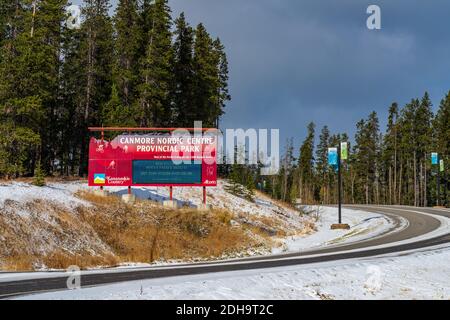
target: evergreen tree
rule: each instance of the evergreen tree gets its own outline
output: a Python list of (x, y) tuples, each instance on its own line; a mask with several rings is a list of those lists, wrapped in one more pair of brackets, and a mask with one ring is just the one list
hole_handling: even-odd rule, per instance
[(313, 193), (314, 173), (314, 149), (315, 127), (314, 123), (310, 123), (308, 126), (308, 132), (307, 136), (302, 145), (300, 149), (300, 156), (298, 162), (298, 186), (299, 196), (304, 203), (309, 203), (313, 201), (314, 191)]
[(254, 197), (255, 193), (254, 194), (255, 187), (254, 178), (250, 171), (247, 174), (245, 188), (246, 188), (245, 197), (248, 200), (252, 202), (254, 201)]
[(382, 160), (384, 164), (385, 172), (384, 176), (384, 180), (387, 181), (388, 186), (386, 198), (389, 204), (393, 204), (397, 203), (397, 182), (398, 174), (397, 176), (398, 164), (398, 146), (400, 138), (399, 133), (398, 122), (399, 112), (397, 103), (393, 103), (389, 108), (389, 112), (387, 128), (386, 135), (384, 136)]
[(123, 103), (119, 96), (118, 91), (114, 83), (113, 85), (110, 100), (103, 106), (102, 111), (103, 112), (102, 119), (104, 126), (118, 127), (122, 126), (129, 127), (133, 127), (136, 125), (133, 116), (133, 111), (129, 107), (125, 107), (121, 104)]
[(175, 32), (174, 53), (174, 63), (173, 72), (174, 78), (173, 87), (174, 119), (176, 125), (182, 127), (193, 127), (192, 118), (191, 114), (193, 107), (194, 93), (193, 95), (194, 85), (193, 52), (194, 38), (193, 30), (188, 24), (185, 19), (184, 13), (181, 13), (180, 17), (175, 22), (176, 28)]
[(128, 112), (131, 108), (135, 100), (137, 79), (139, 66), (138, 62), (139, 56), (139, 46), (141, 42), (140, 33), (138, 6), (137, 0), (120, 0), (118, 4), (114, 18), (115, 36), (115, 53), (114, 76), (114, 82), (120, 98), (121, 104)]
[(434, 139), (434, 143), (436, 150), (442, 155), (448, 157), (450, 156), (450, 90), (445, 98), (440, 103), (439, 109), (433, 122)]
[(203, 127), (211, 127), (215, 126), (215, 112), (217, 104), (217, 99), (215, 99), (217, 92), (217, 67), (215, 57), (213, 53), (213, 42), (211, 38), (203, 24), (199, 24), (195, 31), (194, 60), (194, 70), (195, 74), (194, 91), (193, 111), (189, 120), (190, 124), (197, 120), (203, 121)]
[(203, 120), (208, 125), (215, 126), (229, 97), (227, 88), (228, 76), (227, 61), (223, 46), (218, 39), (213, 42), (203, 25), (194, 32), (182, 15), (177, 22), (174, 45), (172, 41), (170, 10), (166, 0), (120, 0), (113, 19), (109, 18), (110, 0), (85, 0), (82, 9), (82, 23), (80, 29), (69, 30), (65, 25), (67, 0), (12, 0), (0, 2), (0, 134), (1, 138), (0, 153), (0, 176), (34, 175), (36, 159), (42, 159), (42, 169), (50, 174), (86, 174), (87, 165), (88, 127), (104, 125), (130, 126), (139, 125), (172, 126), (192, 124), (192, 120)]
[(214, 81), (215, 88), (214, 92), (215, 92), (213, 100), (216, 102), (211, 113), (210, 118), (211, 116), (210, 122), (214, 124), (214, 127), (219, 127), (219, 118), (224, 114), (224, 110), (227, 101), (231, 100), (228, 88), (228, 82), (229, 78), (228, 73), (228, 62), (224, 47), (219, 38), (217, 38), (213, 43), (213, 50), (215, 58), (215, 62), (217, 78), (215, 83)]
[(34, 177), (33, 184), (40, 187), (45, 186), (45, 179), (44, 172), (42, 168), (40, 160), (39, 160), (36, 165), (34, 173)]
[(153, 7), (152, 24), (152, 28), (147, 35), (148, 41), (145, 56), (142, 60), (140, 74), (140, 84), (138, 85), (139, 103), (139, 124), (142, 126), (163, 126), (170, 122), (171, 116), (170, 91), (172, 80), (172, 73), (173, 53), (171, 39), (171, 24), (170, 9), (167, 4), (167, 0), (156, 0)]
[(355, 136), (355, 167), (360, 183), (358, 186), (359, 191), (358, 194), (364, 195), (364, 199), (358, 198), (357, 202), (362, 201), (367, 204), (378, 202), (379, 198), (379, 190), (377, 186), (379, 182), (379, 174), (378, 176), (379, 165), (378, 160), (380, 152), (380, 145), (379, 122), (376, 112), (372, 112), (369, 116), (367, 120), (361, 120), (357, 125), (357, 132)]
[(109, 99), (111, 94), (113, 50), (112, 25), (111, 19), (108, 15), (108, 11), (110, 7), (109, 0), (85, 0), (85, 6), (81, 9), (85, 19), (81, 29), (81, 39), (78, 64), (81, 77), (79, 81), (80, 94), (77, 98), (78, 111), (79, 119), (78, 120), (81, 152), (80, 157), (79, 172), (80, 176), (86, 173), (87, 157), (87, 146), (88, 136), (87, 127), (101, 125), (100, 117), (102, 113), (101, 106)]
[[(14, 8), (7, 7), (5, 11), (11, 14), (7, 19), (5, 36), (2, 40), (0, 67), (0, 112), (4, 122), (3, 130), (7, 131), (12, 128), (19, 131), (16, 137), (22, 137), (26, 130), (36, 143), (32, 144), (27, 152), (27, 165), (24, 169), (27, 174), (33, 173), (35, 161), (37, 140), (42, 144), (41, 152), (45, 167), (49, 169), (55, 145), (57, 133), (52, 125), (56, 123), (56, 109), (58, 100), (59, 76), (59, 59), (62, 23), (65, 17), (64, 9), (67, 1), (60, 0), (38, 1), (25, 0), (13, 2)], [(36, 134), (40, 135), (39, 139), (33, 138)]]
[(327, 126), (324, 126), (321, 131), (319, 138), (319, 143), (317, 146), (315, 160), (316, 158), (316, 171), (318, 175), (318, 186), (320, 197), (321, 203), (328, 203), (329, 199), (329, 187), (327, 183), (328, 179), (328, 174), (329, 170), (328, 165), (328, 152), (329, 144), (330, 132)]
[[(440, 158), (444, 161), (444, 172), (440, 174), (442, 178), (443, 198), (444, 202), (448, 207), (450, 203), (450, 156), (450, 91), (446, 96), (440, 103), (439, 109), (433, 122), (433, 144), (434, 150), (440, 154)], [(435, 199), (431, 199), (431, 203), (435, 203)], [(437, 192), (432, 192), (434, 198)]]

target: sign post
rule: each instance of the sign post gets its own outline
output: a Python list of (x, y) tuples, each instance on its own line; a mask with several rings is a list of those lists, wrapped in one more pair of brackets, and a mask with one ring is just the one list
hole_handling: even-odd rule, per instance
[(440, 159), (440, 174), (441, 172), (443, 176), (444, 192), (444, 199), (442, 203), (442, 205), (447, 206), (447, 193), (448, 185), (447, 176), (445, 171), (445, 167), (444, 160), (442, 159)]
[(439, 154), (435, 152), (434, 151), (431, 155), (431, 159), (432, 165), (437, 166), (437, 170), (436, 183), (437, 191), (436, 206), (440, 206), (440, 164)]
[(339, 144), (337, 148), (328, 148), (328, 163), (332, 166), (337, 169), (338, 177), (338, 224), (333, 224), (330, 229), (350, 229), (350, 225), (342, 223), (342, 187), (341, 164), (341, 159), (348, 159), (348, 146), (346, 142), (343, 142)]
[(340, 143), (338, 146), (338, 206), (339, 224), (342, 224), (342, 192), (341, 187), (342, 183), (341, 178), (341, 152), (342, 148)]

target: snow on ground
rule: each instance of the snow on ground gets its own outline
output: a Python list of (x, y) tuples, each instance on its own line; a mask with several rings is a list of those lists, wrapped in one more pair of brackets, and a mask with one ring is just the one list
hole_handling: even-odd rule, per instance
[[(284, 230), (287, 236), (275, 238), (274, 245), (271, 254), (294, 252), (316, 248), (322, 246), (334, 245), (363, 240), (386, 232), (393, 228), (393, 222), (380, 214), (343, 209), (343, 220), (351, 225), (351, 230), (330, 230), (330, 225), (337, 221), (337, 208), (321, 207), (318, 214), (315, 208), (304, 208), (312, 213), (303, 216), (299, 211), (275, 201), (258, 191), (255, 196), (255, 201), (251, 202), (226, 192), (226, 181), (220, 180), (217, 187), (208, 188), (208, 203), (215, 208), (228, 210), (246, 219), (255, 217), (275, 219), (278, 230)], [(73, 181), (71, 182), (49, 182), (45, 187), (37, 187), (28, 183), (20, 182), (4, 183), (0, 184), (0, 211), (3, 206), (2, 215), (9, 215), (6, 221), (13, 223), (18, 220), (13, 215), (11, 205), (6, 205), (5, 201), (13, 200), (19, 204), (24, 204), (38, 198), (71, 208), (81, 205), (90, 205), (85, 201), (81, 200), (74, 195), (79, 190), (90, 190), (85, 181)], [(183, 188), (174, 188), (173, 196), (181, 205), (195, 207), (202, 203), (202, 188), (185, 187)], [(138, 187), (131, 190), (139, 198), (161, 202), (169, 198), (169, 187)], [(25, 217), (32, 215), (33, 223), (37, 223), (33, 237), (39, 243), (39, 231), (42, 225), (37, 219), (47, 219), (45, 214), (32, 213), (30, 207), (16, 206), (16, 216)], [(119, 196), (128, 193), (127, 187), (109, 187), (104, 189)], [(313, 221), (315, 232), (305, 225), (311, 226)], [(262, 252), (247, 252), (251, 255), (260, 254)], [(52, 247), (43, 244), (42, 248)], [(88, 243), (82, 244), (88, 249)], [(67, 249), (72, 249), (69, 243)], [(49, 238), (46, 243), (53, 241)]]
[[(316, 223), (317, 232), (310, 235), (301, 237), (295, 236), (289, 237), (284, 240), (284, 245), (278, 248), (273, 248), (273, 253), (291, 252), (295, 252), (312, 249), (315, 249), (319, 247), (344, 244), (351, 242), (360, 241), (375, 237), (390, 231), (394, 224), (393, 220), (381, 214), (371, 213), (359, 210), (342, 209), (342, 219), (344, 223), (348, 223), (352, 228), (349, 230), (331, 230), (330, 227), (332, 224), (337, 222), (337, 208), (329, 207), (313, 207), (304, 209), (312, 212), (313, 216), (318, 209), (320, 217)], [(405, 226), (408, 221), (402, 221), (400, 228)]]
[(80, 188), (79, 183), (50, 183), (44, 187), (39, 187), (23, 182), (13, 182), (6, 184), (0, 184), (0, 207), (4, 204), (5, 200), (13, 200), (22, 203), (38, 199), (43, 199), (73, 208), (79, 205), (88, 205), (88, 203), (74, 196), (73, 193)]
[(399, 257), (388, 256), (379, 258), (359, 259), (302, 266), (255, 270), (156, 279), (122, 283), (83, 289), (40, 294), (21, 297), (18, 299), (177, 299), (273, 299), (277, 300), (296, 299), (450, 299), (450, 248), (444, 248), (407, 254)]
[[(330, 225), (337, 222), (337, 208), (325, 207), (320, 207), (317, 215), (317, 207), (308, 207), (302, 208), (309, 212), (308, 216), (300, 216), (299, 211), (279, 204), (258, 191), (255, 195), (254, 203), (233, 195), (226, 191), (226, 181), (218, 180), (218, 187), (207, 188), (208, 192), (207, 202), (215, 208), (226, 209), (236, 214), (269, 217), (277, 217), (286, 223), (286, 230), (301, 229), (306, 221), (314, 221), (317, 231), (311, 234), (291, 235), (285, 238), (279, 238), (276, 245), (272, 250), (272, 254), (284, 253), (312, 249), (324, 246), (335, 245), (364, 240), (386, 233), (393, 228), (395, 222), (383, 215), (356, 210), (342, 209), (343, 221), (351, 226), (351, 230), (331, 230)], [(182, 205), (195, 207), (202, 203), (202, 188), (187, 187), (173, 189), (173, 197)], [(139, 198), (148, 199), (160, 202), (169, 199), (169, 189), (165, 187), (142, 187), (133, 189), (133, 193)], [(113, 193), (120, 195), (128, 193), (127, 189), (123, 187), (104, 188)]]

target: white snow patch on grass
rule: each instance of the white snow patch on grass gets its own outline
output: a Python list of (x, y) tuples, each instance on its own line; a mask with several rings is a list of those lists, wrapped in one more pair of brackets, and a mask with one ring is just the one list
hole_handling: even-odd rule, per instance
[[(4, 204), (5, 200), (11, 200), (23, 203), (39, 199), (50, 201), (71, 208), (73, 208), (79, 205), (89, 205), (89, 203), (74, 196), (74, 192), (83, 187), (83, 183), (79, 182), (67, 183), (50, 183), (42, 187), (38, 187), (28, 183), (18, 182), (13, 182), (6, 184), (0, 184), (0, 207)], [(21, 214), (25, 214), (23, 211)]]

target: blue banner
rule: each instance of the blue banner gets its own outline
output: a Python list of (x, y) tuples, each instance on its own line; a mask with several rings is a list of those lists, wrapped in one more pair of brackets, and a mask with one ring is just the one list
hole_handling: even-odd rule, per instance
[(439, 163), (438, 157), (438, 153), (432, 153), (431, 155), (431, 159), (432, 165), (438, 165)]
[(337, 148), (329, 148), (328, 151), (328, 164), (334, 166), (336, 166), (338, 163), (338, 152)]

